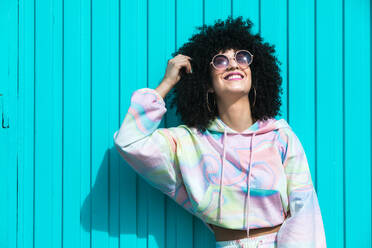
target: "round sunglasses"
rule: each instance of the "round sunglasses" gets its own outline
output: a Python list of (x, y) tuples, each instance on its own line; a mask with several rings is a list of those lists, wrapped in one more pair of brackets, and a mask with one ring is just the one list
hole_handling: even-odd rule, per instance
[[(241, 68), (246, 68), (251, 64), (253, 60), (253, 56), (249, 51), (245, 50), (239, 50), (235, 52), (234, 57), (235, 60)], [(229, 65), (230, 61), (228, 57), (222, 54), (218, 54), (213, 57), (211, 62), (209, 63), (217, 70), (222, 70), (226, 69)]]

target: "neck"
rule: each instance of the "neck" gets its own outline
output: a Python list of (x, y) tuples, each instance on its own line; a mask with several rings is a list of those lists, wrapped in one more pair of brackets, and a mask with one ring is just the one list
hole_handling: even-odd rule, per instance
[(252, 118), (249, 100), (247, 94), (241, 97), (230, 101), (226, 100), (217, 100), (217, 104), (218, 108), (219, 116), (222, 121), (232, 129), (238, 132), (241, 132), (247, 129), (254, 124), (254, 119)]

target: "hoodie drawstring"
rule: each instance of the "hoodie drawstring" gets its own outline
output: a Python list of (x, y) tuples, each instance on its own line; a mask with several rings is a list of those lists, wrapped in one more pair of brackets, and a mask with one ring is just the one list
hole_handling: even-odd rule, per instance
[(219, 223), (221, 223), (222, 211), (222, 192), (223, 186), (222, 188), (223, 182), (223, 178), (224, 172), (223, 174), (224, 164), (225, 160), (226, 148), (225, 144), (227, 136), (226, 133), (226, 129), (224, 130), (223, 143), (223, 155), (221, 171), (220, 187), (219, 198), (219, 215), (218, 220), (219, 218)]
[(250, 198), (250, 179), (252, 167), (253, 157), (253, 139), (255, 135), (253, 132), (250, 145), (250, 159), (248, 167), (247, 185), (247, 197), (246, 205), (247, 207), (246, 216), (247, 230), (246, 228), (247, 234), (247, 238), (249, 238), (249, 216)]
[[(246, 228), (247, 234), (247, 238), (249, 238), (249, 223), (248, 219), (249, 215), (250, 197), (250, 180), (253, 157), (253, 139), (256, 133), (254, 132), (253, 131), (250, 146), (250, 160), (248, 165), (247, 186), (247, 192), (246, 205), (247, 207), (246, 216), (247, 230)], [(223, 179), (224, 174), (223, 172), (226, 154), (226, 143), (227, 135), (226, 128), (224, 129), (223, 144), (223, 155), (221, 171), (220, 187), (219, 198), (219, 215), (218, 220), (219, 218), (219, 223), (221, 223), (222, 215), (222, 199)]]

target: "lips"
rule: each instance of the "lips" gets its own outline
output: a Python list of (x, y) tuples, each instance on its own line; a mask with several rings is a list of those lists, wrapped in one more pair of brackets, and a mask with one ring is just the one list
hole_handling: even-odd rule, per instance
[(224, 78), (226, 80), (240, 80), (244, 78), (243, 74), (242, 74), (238, 72), (230, 72), (232, 73), (228, 73)]

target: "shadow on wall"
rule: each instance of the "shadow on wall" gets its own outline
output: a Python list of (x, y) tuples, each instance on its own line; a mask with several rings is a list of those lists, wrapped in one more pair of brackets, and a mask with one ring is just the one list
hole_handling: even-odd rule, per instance
[[(109, 200), (108, 189), (110, 181), (108, 174), (109, 172), (109, 159), (115, 151), (115, 148), (111, 148), (106, 151), (96, 174), (96, 178), (94, 180), (92, 174), (92, 187), (90, 192), (85, 199), (82, 207), (80, 211), (80, 222), (83, 228), (86, 232), (90, 232), (90, 230), (97, 230), (106, 232), (110, 230), (110, 235), (118, 236), (119, 234), (118, 230), (109, 228), (109, 218), (108, 220), (109, 212), (109, 205), (113, 205), (118, 206), (118, 202), (115, 198)], [(110, 189), (110, 195), (117, 195), (118, 187), (114, 187)], [(110, 165), (111, 171), (113, 166), (117, 166), (113, 163)]]
[[(147, 205), (142, 203), (147, 203), (148, 198), (157, 202), (149, 205), (156, 207), (164, 203), (164, 208), (167, 213), (164, 213), (164, 223), (159, 225), (159, 229), (166, 228), (170, 221), (174, 227), (180, 215), (184, 216), (190, 223), (190, 232), (194, 234), (194, 242), (201, 243), (210, 243), (214, 241), (214, 237), (198, 218), (194, 217), (172, 200), (156, 189), (155, 189), (139, 176), (134, 171), (119, 154), (115, 146), (106, 151), (97, 173), (92, 172), (92, 187), (91, 191), (84, 201), (83, 205), (80, 211), (80, 223), (85, 231), (97, 230), (103, 232), (108, 232), (110, 236), (119, 236), (120, 233), (135, 234), (137, 238), (147, 238), (147, 230), (146, 219), (149, 215), (147, 212)], [(150, 233), (150, 235), (157, 240), (164, 240), (164, 234), (171, 235), (178, 230), (158, 230)], [(142, 194), (147, 191), (151, 194)], [(168, 207), (172, 208), (168, 213)], [(163, 218), (160, 215), (155, 218)], [(142, 224), (143, 227), (136, 226)], [(164, 241), (168, 243), (169, 239)], [(152, 194), (155, 190), (156, 194)], [(119, 214), (119, 206), (121, 210)], [(166, 201), (163, 200), (166, 196)], [(158, 219), (150, 221), (157, 221)], [(96, 175), (95, 179), (93, 175)]]
[[(142, 233), (137, 233), (136, 219), (140, 213), (137, 212), (137, 198), (136, 194), (137, 182), (136, 174), (126, 163), (120, 156), (115, 146), (107, 149), (100, 165), (98, 169), (92, 171), (92, 187), (90, 192), (84, 201), (80, 214), (80, 221), (82, 226), (85, 231), (95, 230), (103, 232), (108, 232), (110, 236), (120, 236), (119, 224), (123, 228), (122, 233), (136, 234), (140, 237)], [(120, 223), (120, 219), (125, 222), (127, 223)], [(138, 180), (142, 180), (139, 176)]]

